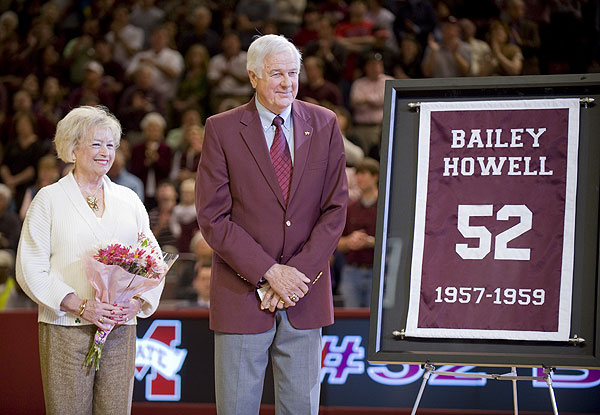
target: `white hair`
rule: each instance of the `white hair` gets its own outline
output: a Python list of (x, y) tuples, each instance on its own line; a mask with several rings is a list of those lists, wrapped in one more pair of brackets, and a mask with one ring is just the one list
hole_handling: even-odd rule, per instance
[(160, 114), (156, 112), (151, 112), (147, 114), (146, 114), (141, 121), (140, 124), (141, 129), (144, 130), (148, 125), (152, 123), (156, 123), (160, 125), (163, 130), (166, 128), (166, 122), (163, 116)]
[(267, 34), (259, 37), (250, 44), (247, 53), (247, 70), (253, 72), (258, 78), (262, 78), (262, 74), (264, 67), (264, 61), (267, 56), (281, 52), (286, 49), (292, 51), (297, 59), (298, 72), (300, 71), (301, 63), (301, 54), (294, 44), (282, 35)]
[(104, 106), (82, 106), (72, 110), (62, 119), (58, 122), (54, 141), (55, 143), (58, 157), (65, 162), (70, 163), (74, 162), (74, 157), (73, 152), (82, 141), (87, 140), (91, 130), (102, 129), (108, 131), (112, 137), (116, 149), (119, 146), (122, 133), (121, 125), (114, 115)]

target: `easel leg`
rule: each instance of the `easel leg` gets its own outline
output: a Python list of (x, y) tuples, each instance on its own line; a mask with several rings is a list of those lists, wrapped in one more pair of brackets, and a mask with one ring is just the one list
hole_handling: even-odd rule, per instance
[(515, 380), (512, 380), (513, 398), (514, 415), (518, 415), (518, 405), (517, 384), (517, 378), (516, 380), (517, 372), (516, 367), (512, 367), (511, 370), (511, 375), (515, 376)]
[(554, 415), (559, 415), (557, 407), (556, 400), (554, 392), (552, 385), (552, 379), (550, 375), (551, 369), (547, 368), (544, 368), (544, 372), (546, 373), (546, 382), (548, 386), (549, 393)]
[(423, 376), (423, 379), (414, 405), (412, 410), (411, 415), (415, 415), (419, 405), (425, 387), (431, 374), (431, 373), (435, 368), (435, 367), (431, 365), (426, 363), (423, 367), (427, 370), (426, 371)]

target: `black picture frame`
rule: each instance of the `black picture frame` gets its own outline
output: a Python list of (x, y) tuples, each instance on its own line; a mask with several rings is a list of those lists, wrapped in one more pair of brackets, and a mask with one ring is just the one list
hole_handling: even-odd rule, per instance
[[(420, 363), (520, 367), (600, 368), (600, 305), (598, 224), (600, 176), (600, 74), (396, 80), (386, 82), (385, 108), (382, 137), (377, 227), (372, 297), (368, 360), (377, 363)], [(410, 338), (402, 336), (408, 310), (411, 259), (415, 210), (419, 119), (418, 104), (422, 102), (564, 98), (581, 99), (575, 238), (574, 272), (570, 337), (585, 340), (566, 342), (453, 339), (441, 338)]]

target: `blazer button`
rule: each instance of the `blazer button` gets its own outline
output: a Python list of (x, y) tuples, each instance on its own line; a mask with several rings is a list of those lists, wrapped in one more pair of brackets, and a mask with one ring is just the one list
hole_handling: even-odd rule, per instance
[(287, 227), (290, 227), (291, 225), (291, 221), (289, 220), (288, 219), (285, 223)]

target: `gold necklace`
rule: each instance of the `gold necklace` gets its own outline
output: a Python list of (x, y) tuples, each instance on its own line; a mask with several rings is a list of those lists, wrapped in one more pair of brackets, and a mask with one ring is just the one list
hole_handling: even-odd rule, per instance
[(86, 201), (89, 207), (94, 211), (98, 211), (99, 209), (97, 198), (94, 196), (88, 196), (86, 199)]
[[(85, 200), (88, 205), (92, 210), (96, 212), (99, 211), (98, 199), (96, 195), (102, 188), (102, 183), (99, 188), (91, 195), (87, 196)], [(76, 182), (82, 192), (84, 191), (82, 187), (76, 179)]]

